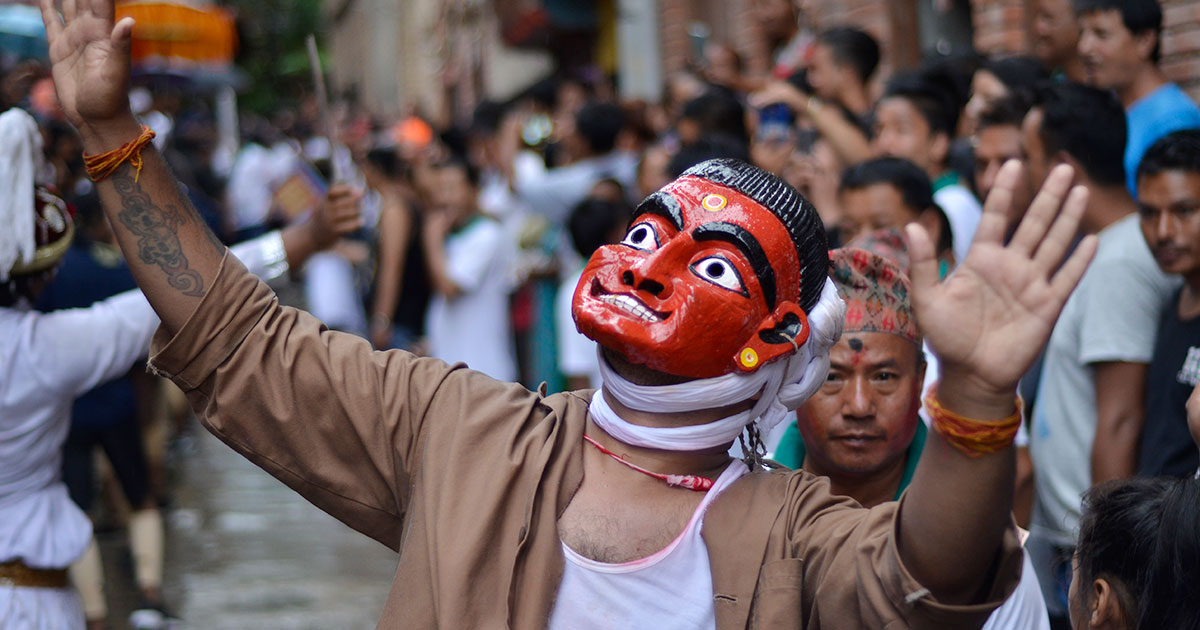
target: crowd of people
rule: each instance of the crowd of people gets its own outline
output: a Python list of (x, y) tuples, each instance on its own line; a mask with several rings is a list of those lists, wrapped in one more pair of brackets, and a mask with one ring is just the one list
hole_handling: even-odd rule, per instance
[[(1200, 572), (1200, 314), (1200, 108), (1158, 68), (1163, 16), (1158, 0), (1032, 0), (1033, 55), (935, 58), (877, 81), (882, 49), (869, 33), (843, 24), (802, 28), (795, 3), (762, 1), (757, 14), (774, 52), (769, 76), (748, 75), (731, 46), (711, 41), (693, 67), (669, 75), (662, 103), (618, 102), (612, 82), (555, 76), (503, 103), (483, 102), (470, 121), (441, 125), (415, 111), (385, 122), (352, 101), (334, 103), (330, 138), (312, 97), (267, 119), (245, 113), (237, 151), (224, 146), (207, 100), (171, 84), (150, 81), (130, 102), (146, 132), (132, 151), (157, 150), (180, 184), (180, 199), (257, 277), (304, 285), (297, 302), (336, 337), (285, 311), (218, 254), (197, 254), (185, 214), (149, 212), (171, 204), (156, 157), (109, 191), (84, 151), (121, 146), (77, 131), (88, 95), (64, 68), (75, 41), (54, 34), (91, 14), (47, 17), (55, 67), (26, 61), (5, 70), (0, 149), (14, 157), (1, 168), (0, 237), (0, 444), (0, 628), (109, 627), (97, 548), (84, 514), (97, 515), (94, 451), (101, 447), (122, 492), (141, 605), (130, 627), (165, 628), (172, 617), (162, 595), (165, 437), (188, 425), (188, 405), (223, 440), (356, 529), (405, 552), (396, 585), (420, 593), (414, 619), (481, 622), (502, 611), (514, 626), (603, 627), (609, 622), (736, 628), (737, 614), (800, 620), (961, 624), (994, 628), (1200, 628), (1200, 606), (1190, 596)], [(1049, 270), (1051, 296), (978, 334), (1021, 362), (1014, 466), (975, 480), (1021, 529), (991, 528), (987, 558), (965, 558), (967, 594), (939, 580), (949, 572), (928, 546), (956, 547), (941, 536), (908, 547), (916, 524), (938, 533), (931, 519), (974, 526), (989, 520), (954, 501), (965, 472), (947, 418), (969, 424), (944, 385), (984, 363), (950, 335), (967, 324), (941, 312), (968, 295), (969, 279), (1015, 269), (1016, 253)], [(753, 516), (764, 499), (735, 491), (746, 466), (725, 467), (726, 450), (758, 469), (781, 466), (805, 472), (870, 517), (812, 525), (812, 540), (855, 548), (858, 557), (764, 530), (748, 593), (729, 589), (736, 562), (702, 539), (693, 514), (714, 530), (733, 521), (718, 494)], [(587, 440), (637, 474), (681, 466), (673, 485), (707, 482), (705, 499), (636, 491), (684, 515), (666, 526), (586, 483), (592, 470), (555, 449)], [(650, 413), (702, 413), (746, 414), (727, 440), (646, 432), (635, 421)], [(523, 604), (497, 602), (455, 582), (467, 565), (529, 593)], [(306, 401), (354, 429), (356, 446), (308, 444), (340, 430), (332, 421), (295, 438)], [(4, 585), (64, 588), (67, 568), (82, 605), (26, 598)], [(600, 591), (637, 603), (586, 625), (574, 618)], [(481, 522), (508, 537), (489, 561), (476, 561), (488, 538), (464, 524), (475, 504)], [(655, 590), (665, 575), (717, 597), (702, 604)], [(677, 259), (685, 234), (694, 243), (720, 242), (732, 253)], [(722, 305), (709, 288), (770, 304), (769, 314)], [(698, 290), (652, 272), (673, 262), (706, 284)], [(781, 238), (744, 207), (757, 204), (785, 222), (791, 238)], [(693, 551), (708, 544), (713, 577), (696, 584)], [(463, 418), (450, 437), (426, 428), (428, 415)], [(604, 308), (625, 309), (650, 332), (614, 325)], [(494, 474), (453, 480), (454, 456)], [(762, 591), (808, 582), (802, 596), (757, 600)], [(601, 576), (660, 567), (637, 587)], [(159, 316), (165, 323), (153, 372), (143, 369)], [(410, 407), (374, 381), (409, 380)], [(765, 375), (746, 397), (731, 385), (740, 373)], [(280, 424), (239, 427), (225, 407)], [(545, 428), (546, 413), (599, 429)], [(536, 573), (559, 550), (561, 583)], [(515, 390), (442, 368), (458, 362)], [(644, 254), (654, 261), (609, 275), (604, 269)], [(702, 331), (679, 342), (674, 321), (686, 317)], [(469, 417), (526, 417), (513, 430)], [(801, 259), (780, 264), (780, 242), (794, 243)], [(392, 470), (393, 449), (422, 467)], [(436, 544), (451, 533), (466, 541), (453, 553)], [(501, 440), (509, 451), (472, 450), (482, 440)], [(403, 620), (401, 591), (383, 619)], [(689, 381), (724, 391), (725, 399), (699, 394)], [(225, 313), (209, 288), (237, 297)], [(775, 544), (808, 551), (774, 560)], [(704, 223), (702, 218), (734, 210), (732, 222)], [(141, 266), (168, 273), (157, 289)], [(377, 465), (365, 480), (351, 462)], [(1004, 299), (1023, 305), (1020, 286)]]

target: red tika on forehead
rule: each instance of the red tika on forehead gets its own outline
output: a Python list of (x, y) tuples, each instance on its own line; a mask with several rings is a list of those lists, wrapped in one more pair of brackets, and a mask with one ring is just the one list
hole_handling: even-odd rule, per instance
[(891, 261), (865, 250), (853, 248), (842, 248), (831, 252), (831, 276), (847, 305), (845, 333), (860, 332), (876, 332), (898, 335), (920, 345), (921, 338), (911, 311), (910, 284), (907, 276)]

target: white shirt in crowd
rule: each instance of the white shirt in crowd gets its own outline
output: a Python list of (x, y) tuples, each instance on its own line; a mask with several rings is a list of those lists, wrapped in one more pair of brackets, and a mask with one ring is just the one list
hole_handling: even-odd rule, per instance
[(959, 184), (952, 184), (943, 187), (932, 195), (936, 204), (943, 210), (950, 224), (953, 248), (956, 260), (961, 263), (965, 258), (981, 219), (982, 211), (981, 205), (971, 192)]
[(559, 287), (555, 302), (555, 320), (557, 344), (560, 371), (567, 377), (587, 377), (590, 388), (597, 388), (602, 384), (596, 343), (578, 331), (572, 316), (572, 304), (575, 289), (584, 269), (580, 267), (578, 271), (566, 279)]
[(565, 223), (572, 209), (587, 197), (596, 183), (604, 178), (615, 178), (627, 191), (631, 190), (636, 178), (638, 158), (635, 154), (621, 151), (615, 151), (607, 154), (582, 160), (570, 165), (547, 169), (541, 157), (531, 152), (524, 152), (518, 155), (514, 165), (514, 178), (513, 187), (522, 200), (535, 212), (545, 217), (555, 225), (561, 226)]
[(427, 332), (432, 356), (451, 363), (464, 362), (472, 369), (483, 372), (500, 381), (516, 381), (518, 375), (514, 356), (509, 309), (510, 280), (508, 275), (511, 245), (502, 226), (494, 219), (478, 216), (462, 229), (449, 235), (445, 246), (447, 272), (451, 280), (462, 292), (452, 299), (438, 293), (432, 298), (427, 314)]
[(1063, 547), (1073, 546), (1081, 514), (1081, 496), (1091, 485), (1091, 453), (1096, 427), (1097, 406), (1093, 364), (1101, 362), (1149, 363), (1153, 354), (1155, 335), (1162, 307), (1179, 283), (1159, 270), (1140, 231), (1138, 215), (1131, 214), (1100, 231), (1098, 251), (1056, 323), (1047, 347), (1031, 434), (1031, 452), (1035, 471), (1035, 504), (1031, 533)]
[(237, 155), (230, 176), (226, 192), (227, 207), (233, 210), (233, 229), (240, 230), (257, 227), (266, 223), (274, 201), (274, 191), (296, 170), (299, 159), (295, 148), (283, 141), (269, 148), (255, 143), (247, 143)]

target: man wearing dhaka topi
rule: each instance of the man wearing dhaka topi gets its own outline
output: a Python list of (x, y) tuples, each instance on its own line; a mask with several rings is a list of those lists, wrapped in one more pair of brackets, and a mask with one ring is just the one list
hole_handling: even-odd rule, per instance
[[(1011, 440), (1020, 419), (1015, 390), (1095, 248), (1089, 237), (1060, 268), (1087, 195), (1070, 187), (1071, 169), (1053, 173), (1007, 247), (1001, 242), (1019, 168), (1009, 164), (998, 179), (969, 257), (940, 285), (932, 245), (923, 231), (911, 229), (913, 304), (923, 334), (940, 358), (940, 384), (930, 404), (935, 423), (912, 483), (900, 501), (865, 510), (809, 473), (769, 471), (761, 464), (759, 440), (825, 380), (829, 349), (840, 334), (844, 308), (827, 276), (828, 253), (820, 221), (812, 205), (774, 176), (735, 160), (702, 163), (641, 204), (623, 242), (599, 249), (582, 275), (572, 308), (579, 329), (602, 347), (602, 389), (546, 396), (465, 368), (397, 351), (375, 353), (364, 339), (325, 330), (309, 314), (279, 305), (271, 291), (211, 239), (127, 108), (129, 21), (113, 24), (112, 0), (42, 0), (60, 101), (84, 139), (86, 151), (114, 165), (97, 187), (139, 283), (164, 322), (154, 341), (152, 367), (181, 385), (208, 430), (318, 506), (401, 554), (380, 628), (977, 628), (1017, 584), (1022, 558), (1010, 514), (1014, 468)], [(726, 452), (740, 438), (747, 460), (731, 460)]]

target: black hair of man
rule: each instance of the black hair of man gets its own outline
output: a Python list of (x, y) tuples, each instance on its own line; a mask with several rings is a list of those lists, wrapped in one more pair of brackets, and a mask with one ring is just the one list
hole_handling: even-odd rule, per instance
[(1032, 92), (1024, 95), (1015, 93), (996, 101), (981, 112), (977, 128), (977, 133), (991, 127), (1010, 126), (1020, 128), (1031, 106)]
[(1200, 515), (1200, 479), (1132, 478), (1103, 483), (1090, 489), (1084, 496), (1076, 553), (1078, 578), (1089, 587), (1079, 590), (1089, 602), (1094, 595), (1090, 586), (1097, 577), (1107, 579), (1116, 593), (1125, 617), (1134, 628), (1200, 628), (1200, 608), (1195, 601), (1195, 587), (1200, 578)]
[(379, 170), (382, 174), (390, 179), (400, 179), (405, 175), (406, 165), (404, 161), (398, 156), (394, 147), (379, 147), (371, 149), (367, 154), (366, 159), (367, 163)]
[(531, 101), (535, 106), (545, 110), (553, 110), (557, 105), (560, 82), (558, 78), (551, 76), (543, 79), (535, 83), (524, 91), (523, 95)]
[(1115, 10), (1120, 13), (1125, 28), (1134, 36), (1148, 32), (1153, 32), (1155, 36), (1155, 45), (1151, 55), (1151, 61), (1157, 64), (1160, 59), (1160, 55), (1163, 15), (1161, 7), (1158, 0), (1074, 0), (1075, 15), (1082, 16), (1090, 13)]
[(474, 110), (469, 132), (474, 137), (485, 137), (495, 135), (499, 130), (507, 110), (505, 106), (494, 101), (484, 100)]
[(1126, 117), (1125, 110), (1112, 92), (1070, 82), (1047, 82), (1035, 89), (1033, 107), (1041, 110), (1043, 115), (1039, 134), (1047, 156), (1063, 151), (1077, 161), (1091, 180), (1101, 185), (1123, 186), (1125, 182), (1124, 156), (1126, 143)]
[(934, 80), (934, 76), (924, 72), (908, 72), (895, 75), (888, 83), (884, 98), (897, 98), (909, 101), (918, 111), (929, 127), (931, 134), (944, 133), (950, 138), (954, 137), (961, 108), (952, 88), (946, 82)]
[(1138, 180), (1170, 171), (1181, 171), (1200, 174), (1200, 129), (1188, 129), (1174, 132), (1156, 141), (1146, 152), (1138, 168), (1137, 174)]
[(585, 260), (591, 257), (600, 247), (609, 243), (607, 239), (617, 228), (627, 226), (634, 210), (626, 203), (588, 197), (575, 206), (568, 218), (567, 226), (575, 249)]
[(696, 141), (683, 146), (670, 160), (667, 167), (667, 172), (670, 178), (677, 178), (689, 169), (696, 165), (711, 159), (728, 158), (738, 159), (746, 162), (750, 161), (749, 149), (744, 142), (737, 138), (719, 133), (712, 133)]
[(932, 58), (922, 63), (918, 71), (924, 80), (942, 88), (953, 100), (953, 107), (960, 112), (970, 99), (972, 94), (972, 85), (974, 76), (985, 60), (984, 56), (974, 52), (967, 52)]
[(730, 90), (711, 86), (705, 93), (687, 102), (682, 109), (682, 118), (693, 120), (700, 128), (701, 135), (723, 134), (740, 140), (745, 143), (750, 142), (745, 123), (745, 107)]
[[(818, 303), (829, 268), (828, 244), (823, 224), (814, 206), (790, 185), (775, 175), (741, 160), (719, 159), (702, 163), (686, 171), (682, 176), (692, 176), (734, 189), (758, 203), (780, 219), (791, 237), (797, 253), (801, 268), (800, 307), (807, 313)], [(635, 217), (648, 212), (674, 216), (676, 224), (682, 224), (682, 213), (677, 200), (661, 191), (648, 197), (635, 211)], [(786, 343), (786, 337), (766, 333), (764, 339), (771, 343)], [(784, 322), (784, 333), (795, 335), (798, 331), (791, 322)], [(768, 303), (774, 303), (773, 297), (768, 297)]]
[(907, 159), (895, 157), (881, 157), (862, 162), (846, 169), (842, 176), (838, 192), (862, 190), (875, 185), (884, 184), (891, 186), (900, 193), (903, 203), (914, 212), (918, 214), (934, 206), (933, 189), (931, 181), (925, 171)]
[(451, 154), (463, 156), (468, 154), (467, 132), (463, 127), (457, 126), (451, 126), (437, 133), (437, 139)]
[(609, 153), (615, 148), (618, 137), (625, 126), (626, 120), (624, 112), (618, 105), (603, 102), (586, 104), (576, 115), (575, 121), (577, 131), (587, 144), (593, 155), (603, 155)]
[(450, 156), (440, 161), (436, 165), (436, 169), (457, 169), (463, 172), (469, 184), (473, 187), (478, 188), (480, 181), (480, 174), (478, 169), (468, 160), (460, 154), (451, 154)]
[(818, 43), (829, 48), (835, 62), (843, 66), (850, 66), (863, 84), (868, 82), (876, 70), (880, 61), (880, 46), (873, 36), (862, 30), (851, 27), (844, 26), (831, 28), (820, 33), (817, 38)]
[(986, 70), (996, 76), (1011, 94), (1028, 95), (1036, 86), (1050, 78), (1050, 74), (1038, 59), (1028, 56), (1010, 56), (986, 59), (980, 69)]

